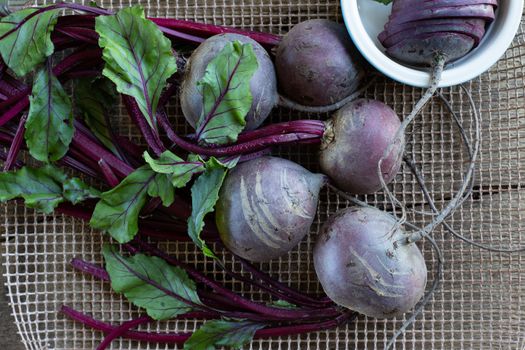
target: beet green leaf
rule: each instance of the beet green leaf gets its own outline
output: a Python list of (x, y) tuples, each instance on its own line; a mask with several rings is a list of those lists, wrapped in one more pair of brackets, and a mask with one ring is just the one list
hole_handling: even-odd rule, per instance
[(88, 185), (78, 178), (69, 178), (62, 183), (63, 190), (63, 196), (65, 200), (74, 204), (77, 204), (88, 198), (97, 198), (100, 196), (100, 192), (94, 189)]
[(47, 64), (37, 71), (32, 88), (32, 94), (30, 97), (30, 106), (26, 123), (25, 139), (30, 153), (35, 159), (45, 162), (57, 161), (63, 157), (67, 152), (74, 133), (72, 104), (68, 95), (56, 77), (52, 74), (50, 65)]
[(105, 64), (103, 74), (116, 84), (117, 92), (134, 97), (138, 104), (150, 127), (156, 129), (156, 111), (161, 93), (165, 86), (167, 79), (175, 73), (177, 69), (176, 60), (172, 53), (171, 42), (162, 33), (154, 23), (146, 19), (142, 7), (135, 6), (118, 11), (117, 15), (107, 16), (100, 16), (96, 18), (96, 31), (100, 34), (99, 44), (103, 49), (103, 57)]
[(138, 218), (141, 210), (147, 202), (148, 197), (160, 197), (164, 205), (168, 206), (172, 204), (174, 199), (174, 189), (171, 183), (171, 179), (169, 175), (159, 174), (153, 171), (148, 165), (144, 165), (133, 172), (129, 175), (118, 185), (109, 191), (102, 193), (101, 200), (97, 203), (92, 217), (90, 221), (90, 225), (95, 228), (107, 231), (110, 235), (120, 243), (130, 242), (138, 232)]
[(182, 188), (190, 181), (193, 175), (204, 171), (204, 162), (196, 155), (189, 155), (187, 161), (168, 151), (163, 152), (158, 159), (152, 158), (147, 151), (143, 154), (146, 161), (155, 172), (165, 174), (170, 174), (172, 183), (177, 188)]
[(150, 317), (156, 320), (170, 320), (178, 315), (197, 309), (201, 303), (197, 294), (195, 282), (191, 280), (185, 271), (180, 268), (170, 265), (165, 261), (157, 257), (138, 254), (128, 257), (122, 256), (112, 245), (104, 245), (103, 254), (113, 290), (118, 293), (124, 294), (127, 299), (135, 305), (145, 309)]
[(184, 344), (184, 350), (214, 350), (221, 347), (228, 347), (234, 349), (239, 349), (244, 345), (252, 341), (256, 331), (265, 327), (265, 324), (246, 321), (211, 320), (207, 322), (196, 331), (192, 335)]
[(231, 161), (225, 164), (212, 157), (206, 162), (205, 166), (206, 170), (199, 176), (191, 188), (192, 206), (192, 211), (191, 215), (188, 219), (188, 234), (193, 241), (203, 252), (207, 256), (213, 258), (217, 258), (215, 254), (206, 244), (200, 235), (204, 227), (204, 217), (209, 213), (213, 211), (216, 203), (219, 198), (219, 192), (228, 170), (236, 165), (236, 161)]
[(250, 80), (259, 66), (251, 44), (243, 44), (238, 41), (234, 41), (226, 44), (219, 54), (208, 64), (204, 76), (198, 83), (198, 87), (203, 99), (203, 109), (196, 128), (196, 134), (199, 141), (211, 144), (223, 144), (236, 141), (239, 133), (243, 130), (246, 124), (245, 118), (252, 105), (252, 97), (250, 89)]
[(272, 306), (285, 309), (297, 309), (298, 307), (297, 305), (290, 303), (284, 300), (278, 299), (280, 300), (273, 301), (267, 304), (270, 306)]
[(75, 96), (75, 103), (81, 113), (86, 124), (101, 143), (118, 156), (118, 151), (112, 140), (112, 129), (109, 118), (109, 107), (114, 106), (116, 101), (116, 93), (113, 84), (107, 78), (96, 78), (95, 80), (87, 78), (83, 78), (76, 82), (74, 94)]
[(51, 34), (57, 21), (58, 10), (52, 10), (35, 15), (24, 23), (25, 18), (37, 10), (35, 9), (23, 9), (5, 17), (0, 20), (0, 53), (6, 65), (14, 71), (17, 76), (23, 76), (34, 69), (38, 65), (45, 61), (46, 57), (50, 56), (54, 50), (54, 46), (51, 40)]
[(22, 198), (26, 206), (32, 208), (42, 211), (47, 214), (51, 213), (59, 204), (65, 201), (69, 201), (75, 204), (88, 198), (95, 198), (99, 196), (99, 192), (87, 185), (77, 178), (68, 178), (60, 169), (50, 165), (46, 165), (40, 168), (23, 167), (15, 171), (0, 173), (0, 201), (5, 201), (17, 198)]

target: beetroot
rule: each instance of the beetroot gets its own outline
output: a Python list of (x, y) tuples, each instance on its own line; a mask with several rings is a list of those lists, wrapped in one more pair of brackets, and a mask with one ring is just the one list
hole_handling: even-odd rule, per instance
[(333, 104), (352, 94), (358, 86), (362, 75), (357, 52), (350, 39), (344, 25), (322, 19), (316, 19), (303, 22), (296, 25), (289, 31), (277, 48), (275, 61), (280, 91), (283, 95), (297, 103), (308, 106), (323, 106)]
[(444, 55), (448, 61), (453, 61), (466, 55), (474, 46), (475, 41), (472, 37), (457, 33), (443, 32), (445, 33), (434, 33), (418, 35), (404, 40), (388, 48), (387, 53), (391, 56), (407, 63), (424, 65), (430, 63), (436, 56), (437, 51)]
[(465, 26), (456, 27), (448, 26), (443, 27), (435, 26), (433, 27), (422, 27), (415, 29), (410, 29), (396, 34), (386, 39), (383, 43), (385, 47), (389, 48), (393, 46), (398, 43), (415, 38), (422, 38), (428, 35), (441, 33), (448, 34), (459, 34), (463, 35), (468, 36), (474, 40), (474, 44), (478, 44), (484, 34), (484, 30), (482, 33), (477, 33), (472, 29)]
[[(364, 194), (373, 193), (381, 189), (381, 182), (377, 172), (378, 163), (388, 146), (392, 142), (401, 123), (395, 112), (389, 107), (379, 101), (360, 99), (347, 105), (336, 113), (332, 119), (332, 126), (325, 132), (320, 154), (320, 164), (322, 171), (330, 177), (340, 189), (357, 194)], [(401, 142), (395, 146), (388, 156), (383, 162), (381, 168), (385, 183), (391, 182), (400, 169), (404, 147), (404, 137)]]
[(457, 6), (435, 7), (424, 9), (417, 9), (412, 11), (392, 13), (390, 17), (390, 23), (394, 24), (398, 23), (402, 23), (433, 18), (482, 18), (488, 20), (494, 20), (494, 9), (492, 5), (483, 4), (481, 5), (469, 5)]
[(285, 254), (299, 243), (308, 232), (313, 221), (316, 212), (319, 190), (326, 181), (325, 176), (312, 173), (295, 163), (284, 159), (273, 157), (262, 157), (241, 164), (232, 170), (227, 176), (221, 189), (216, 209), (216, 221), (221, 239), (227, 248), (237, 255), (251, 261), (267, 261)]
[(323, 226), (314, 248), (314, 264), (317, 275), (326, 294), (336, 303), (370, 317), (387, 318), (398, 316), (412, 309), (424, 294), (427, 278), (427, 269), (423, 256), (416, 245), (403, 243), (406, 233), (396, 226), (396, 220), (390, 215), (375, 208), (347, 208), (331, 216)]
[(462, 34), (470, 36), (474, 39), (476, 44), (479, 43), (485, 34), (484, 21), (479, 19), (469, 21), (474, 23), (471, 24), (463, 20), (459, 20), (454, 23), (452, 18), (443, 21), (448, 23), (439, 24), (429, 23), (428, 25), (420, 23), (425, 21), (411, 22), (412, 23), (417, 23), (417, 25), (407, 26), (404, 29), (403, 26), (398, 27), (400, 30), (393, 34), (389, 34), (386, 32), (382, 32), (386, 34), (380, 39), (382, 44), (386, 47), (392, 46), (399, 42), (412, 37), (424, 34), (449, 32)]
[(270, 112), (277, 103), (278, 98), (276, 77), (274, 67), (268, 54), (262, 46), (249, 37), (238, 34), (229, 33), (214, 36), (208, 39), (200, 45), (192, 54), (188, 62), (186, 71), (181, 86), (180, 102), (183, 113), (189, 124), (195, 127), (199, 119), (202, 109), (203, 100), (198, 88), (197, 83), (204, 75), (208, 64), (224, 47), (229, 42), (238, 41), (244, 44), (248, 43), (252, 45), (254, 51), (258, 62), (258, 68), (251, 79), (250, 84), (253, 100), (251, 108), (245, 118), (246, 122), (245, 130), (255, 129), (266, 119)]
[(379, 34), (378, 39), (387, 50), (387, 54), (401, 61), (409, 64), (437, 66), (442, 65), (460, 58), (464, 56), (479, 44), (485, 33), (485, 25), (495, 18), (494, 8), (498, 5), (497, 0), (442, 0), (430, 1), (394, 0), (391, 14), (383, 32)]
[(400, 11), (404, 11), (405, 6), (418, 6), (419, 9), (425, 9), (441, 7), (450, 6), (480, 5), (490, 5), (497, 6), (497, 0), (423, 0), (425, 1), (417, 0), (398, 0), (394, 2), (392, 9), (392, 13)]

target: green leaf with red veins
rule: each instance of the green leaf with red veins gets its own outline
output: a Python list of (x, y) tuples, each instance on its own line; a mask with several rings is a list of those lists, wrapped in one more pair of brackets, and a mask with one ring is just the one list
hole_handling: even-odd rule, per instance
[(182, 188), (190, 181), (194, 174), (202, 173), (205, 170), (204, 163), (200, 157), (196, 155), (189, 155), (187, 160), (182, 159), (170, 151), (166, 151), (160, 155), (159, 159), (153, 159), (146, 150), (144, 154), (144, 158), (151, 168), (156, 172), (164, 174), (170, 174), (172, 177), (172, 184), (177, 188)]
[(184, 344), (184, 350), (214, 350), (219, 348), (226, 347), (233, 349), (239, 349), (244, 345), (252, 341), (257, 330), (264, 328), (265, 324), (242, 320), (238, 321), (216, 320), (208, 321), (196, 331), (192, 335)]
[(76, 83), (74, 91), (75, 103), (82, 115), (85, 123), (101, 143), (119, 157), (119, 153), (113, 142), (111, 131), (112, 129), (109, 118), (109, 109), (114, 106), (117, 100), (116, 92), (111, 81), (103, 77), (94, 79), (87, 78), (79, 79)]
[(26, 17), (38, 10), (35, 9), (23, 9), (5, 17), (0, 20), (0, 53), (7, 66), (14, 71), (17, 76), (23, 76), (35, 69), (35, 67), (44, 62), (46, 58), (52, 54), (54, 50), (54, 46), (51, 40), (51, 34), (57, 21), (58, 10), (52, 10), (35, 15), (24, 23), (23, 22)]
[(167, 207), (171, 205), (174, 201), (174, 188), (171, 182), (171, 176), (163, 174), (156, 174), (154, 181), (150, 183), (148, 187), (147, 192), (150, 197), (159, 197), (161, 200), (163, 205)]
[(211, 144), (226, 144), (236, 141), (239, 133), (243, 130), (246, 124), (245, 118), (252, 106), (252, 96), (250, 88), (251, 78), (258, 68), (257, 58), (251, 44), (243, 44), (237, 41), (227, 43), (215, 58), (209, 62), (203, 77), (198, 83), (198, 87), (203, 99), (203, 109), (196, 128), (196, 134), (199, 142)]
[(153, 197), (160, 197), (164, 205), (168, 206), (172, 204), (174, 199), (174, 188), (171, 184), (169, 175), (159, 174), (153, 171), (148, 165), (144, 165), (133, 172), (129, 175), (118, 185), (109, 191), (102, 193), (101, 199), (97, 204), (89, 224), (94, 228), (104, 230), (120, 243), (126, 243), (132, 240), (138, 232), (138, 220), (140, 212), (148, 200), (148, 196)]
[(219, 198), (219, 192), (228, 170), (236, 165), (238, 158), (232, 160), (227, 163), (223, 163), (212, 157), (206, 162), (205, 166), (206, 170), (199, 176), (192, 186), (191, 190), (192, 204), (192, 212), (188, 220), (188, 234), (193, 241), (203, 252), (207, 256), (215, 259), (217, 257), (214, 252), (210, 249), (200, 235), (204, 227), (204, 219), (207, 214), (213, 211), (216, 203)]
[(88, 185), (78, 178), (70, 178), (62, 183), (63, 191), (63, 198), (73, 204), (77, 204), (88, 198), (97, 198), (100, 196), (100, 192), (94, 189)]
[(298, 306), (294, 304), (288, 302), (284, 300), (279, 300), (281, 299), (274, 301), (273, 301), (267, 304), (267, 305), (285, 309), (298, 309)]
[(156, 115), (159, 100), (168, 78), (172, 76), (177, 70), (176, 60), (172, 53), (171, 42), (162, 33), (154, 23), (145, 18), (144, 11), (140, 6), (121, 9), (116, 15), (108, 16), (97, 16), (95, 28), (100, 36), (99, 45), (103, 50), (103, 58), (105, 62), (103, 74), (116, 84), (117, 92), (134, 97), (149, 126), (156, 130), (157, 126)]
[(27, 207), (36, 209), (42, 211), (47, 214), (51, 213), (59, 204), (65, 201), (69, 201), (75, 204), (88, 198), (95, 198), (99, 196), (99, 192), (87, 185), (77, 178), (68, 178), (62, 170), (51, 165), (46, 165), (40, 168), (24, 167), (14, 171), (0, 173), (0, 201), (2, 202), (18, 198), (22, 198)]
[(115, 292), (124, 294), (128, 300), (137, 306), (145, 309), (148, 315), (155, 320), (166, 320), (174, 318), (178, 315), (195, 310), (201, 303), (197, 294), (195, 282), (191, 279), (183, 269), (170, 265), (164, 260), (154, 256), (149, 256), (142, 254), (137, 254), (130, 257), (125, 257), (118, 252), (114, 246), (106, 245), (102, 248), (107, 271), (110, 277), (112, 287)]
[(30, 106), (26, 123), (25, 139), (31, 156), (40, 161), (45, 162), (50, 162), (59, 160), (66, 154), (74, 134), (72, 102), (57, 78), (52, 74), (50, 65), (47, 64), (37, 71), (32, 88), (32, 94), (30, 97)]

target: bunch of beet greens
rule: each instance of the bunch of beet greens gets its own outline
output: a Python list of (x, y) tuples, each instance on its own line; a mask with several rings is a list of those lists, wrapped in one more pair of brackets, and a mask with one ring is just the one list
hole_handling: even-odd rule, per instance
[[(273, 129), (241, 134), (237, 143), (221, 148), (204, 147), (190, 138), (181, 137), (172, 130), (166, 116), (165, 105), (177, 87), (177, 71), (183, 61), (173, 49), (177, 44), (200, 43), (207, 37), (224, 32), (243, 33), (269, 49), (280, 41), (278, 36), (168, 19), (147, 19), (139, 6), (113, 13), (100, 8), (67, 3), (58, 3), (47, 7), (23, 9), (4, 17), (0, 23), (0, 142), (10, 150), (0, 155), (5, 160), (4, 172), (0, 174), (0, 201), (22, 198), (26, 206), (48, 213), (54, 211), (89, 221), (92, 227), (106, 231), (123, 246), (109, 245), (104, 247), (105, 268), (77, 259), (72, 262), (73, 267), (102, 280), (111, 280), (112, 288), (146, 311), (148, 315), (115, 326), (95, 320), (66, 306), (61, 310), (67, 316), (105, 333), (106, 337), (98, 348), (103, 349), (116, 337), (155, 342), (184, 344), (186, 349), (209, 349), (219, 346), (238, 347), (254, 338), (281, 336), (333, 328), (354, 318), (354, 312), (340, 310), (329, 299), (305, 294), (282, 284), (239, 258), (248, 274), (240, 274), (223, 267), (226, 274), (267, 293), (274, 302), (267, 304), (253, 301), (231, 290), (147, 242), (147, 238), (194, 241), (208, 257), (216, 258), (215, 253), (206, 245), (205, 240), (216, 241), (218, 236), (212, 223), (205, 225), (205, 215), (213, 210), (220, 186), (227, 171), (237, 163), (257, 156), (271, 145), (295, 141), (298, 137)], [(147, 151), (114, 131), (110, 124), (107, 107), (116, 104), (118, 90), (131, 117), (149, 145)], [(131, 330), (139, 324), (160, 320), (186, 318), (208, 320), (194, 333), (161, 334)], [(78, 178), (69, 176), (57, 166), (65, 166), (107, 184), (105, 188), (95, 189)], [(319, 142), (319, 132), (305, 124), (305, 142)], [(21, 150), (27, 150), (36, 161), (26, 166), (17, 158)], [(183, 193), (175, 195), (175, 189), (184, 187), (193, 179), (190, 198)], [(63, 9), (78, 11), (83, 14), (59, 16)], [(74, 99), (66, 93), (65, 85), (74, 86)], [(59, 61), (54, 54), (66, 51)]]

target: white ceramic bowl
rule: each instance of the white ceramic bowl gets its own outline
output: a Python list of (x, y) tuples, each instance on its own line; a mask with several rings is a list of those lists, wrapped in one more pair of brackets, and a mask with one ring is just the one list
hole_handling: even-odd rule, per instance
[[(414, 67), (402, 64), (390, 58), (384, 53), (385, 49), (378, 40), (377, 36), (383, 29), (391, 10), (391, 5), (386, 6), (373, 0), (341, 0), (343, 17), (348, 30), (355, 44), (364, 57), (376, 68), (384, 74), (395, 80), (412, 86), (423, 87), (428, 87), (430, 77), (428, 69)], [(498, 61), (510, 45), (519, 27), (523, 12), (524, 0), (500, 0), (495, 20), (490, 26), (480, 45), (467, 55), (459, 60), (447, 65), (442, 77), (440, 87), (444, 87), (456, 85), (472, 79), (482, 74)]]

